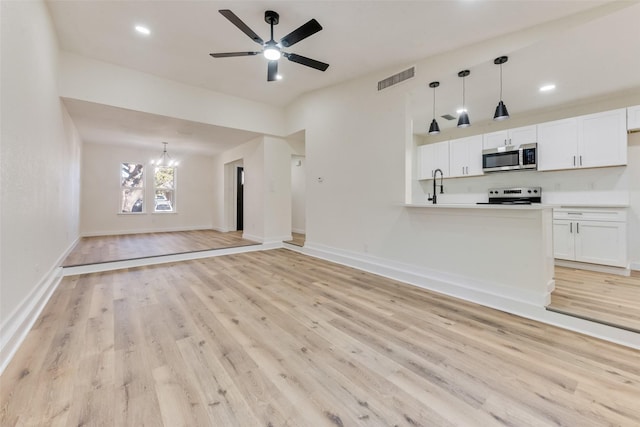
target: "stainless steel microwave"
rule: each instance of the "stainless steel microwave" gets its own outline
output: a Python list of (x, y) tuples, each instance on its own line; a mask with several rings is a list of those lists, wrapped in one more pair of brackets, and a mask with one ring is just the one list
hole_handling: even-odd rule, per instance
[(537, 170), (537, 143), (530, 143), (517, 146), (505, 146), (483, 150), (482, 156), (483, 172), (494, 172), (516, 170)]

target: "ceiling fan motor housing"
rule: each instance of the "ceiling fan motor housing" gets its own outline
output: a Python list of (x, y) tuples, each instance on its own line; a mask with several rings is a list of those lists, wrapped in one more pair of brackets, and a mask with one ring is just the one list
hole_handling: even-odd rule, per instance
[(266, 11), (265, 12), (265, 20), (268, 24), (273, 25), (277, 25), (279, 22), (279, 14), (274, 11), (268, 10)]

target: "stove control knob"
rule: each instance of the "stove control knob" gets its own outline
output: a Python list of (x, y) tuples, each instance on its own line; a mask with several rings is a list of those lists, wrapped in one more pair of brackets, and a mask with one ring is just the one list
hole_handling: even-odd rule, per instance
[(528, 190), (529, 195), (531, 192), (532, 194), (532, 190)]
[(534, 190), (534, 193), (538, 193), (538, 190)]

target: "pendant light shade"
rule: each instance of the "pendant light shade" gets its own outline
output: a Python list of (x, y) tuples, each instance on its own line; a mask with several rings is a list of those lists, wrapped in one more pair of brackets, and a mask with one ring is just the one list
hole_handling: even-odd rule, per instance
[(510, 117), (505, 104), (503, 103), (502, 96), (502, 65), (508, 61), (508, 56), (502, 56), (494, 59), (494, 64), (499, 65), (500, 67), (500, 100), (496, 108), (493, 119), (498, 121), (507, 119)]
[(459, 116), (458, 121), (457, 127), (461, 128), (470, 127), (470, 122), (468, 114), (466, 110), (465, 99), (465, 94), (466, 90), (465, 83), (465, 79), (470, 73), (469, 69), (458, 72), (458, 76), (462, 78), (463, 85), (463, 89), (462, 94), (463, 94), (462, 111)]
[(429, 87), (433, 89), (433, 119), (430, 125), (428, 133), (430, 135), (435, 135), (440, 133), (440, 129), (438, 124), (435, 118), (435, 88), (439, 87), (439, 82), (435, 81), (429, 84)]

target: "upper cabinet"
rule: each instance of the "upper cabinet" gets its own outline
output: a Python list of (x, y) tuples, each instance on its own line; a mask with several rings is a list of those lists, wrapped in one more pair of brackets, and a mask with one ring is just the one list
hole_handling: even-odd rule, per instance
[(537, 128), (535, 124), (530, 126), (527, 126), (489, 133), (483, 135), (483, 149), (495, 148), (507, 145), (518, 145), (537, 142)]
[(449, 141), (450, 166), (449, 171), (449, 177), (474, 176), (483, 175), (482, 163), (483, 135), (477, 135), (469, 137), (457, 139)]
[(578, 129), (577, 118), (570, 118), (551, 122), (543, 123), (538, 125), (538, 170), (552, 170), (572, 168), (576, 166), (576, 154), (578, 142)]
[(578, 151), (578, 162), (580, 167), (594, 167), (624, 165), (627, 163), (626, 109), (619, 109), (610, 111), (578, 117), (578, 140), (579, 144)]
[(614, 110), (567, 119), (538, 124), (538, 170), (552, 170), (623, 165), (627, 164), (626, 109)]
[(417, 147), (418, 159), (418, 180), (431, 179), (435, 170), (437, 169), (441, 169), (444, 177), (449, 177), (449, 141), (423, 145)]
[(627, 108), (627, 128), (629, 131), (634, 130), (640, 130), (640, 105), (636, 106), (630, 107)]

